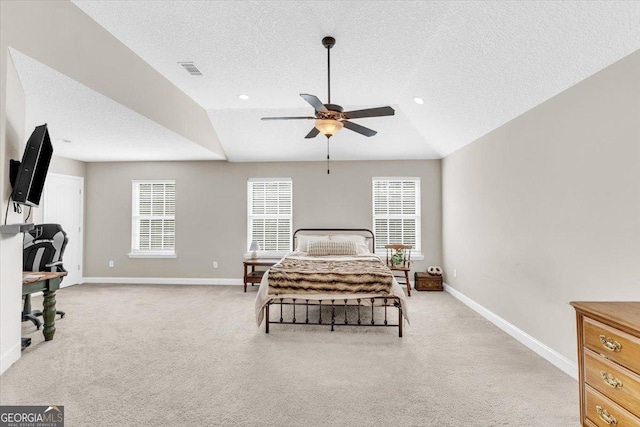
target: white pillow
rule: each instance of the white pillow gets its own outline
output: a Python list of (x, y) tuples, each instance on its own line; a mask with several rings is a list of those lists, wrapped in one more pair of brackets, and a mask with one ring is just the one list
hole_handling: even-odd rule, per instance
[(296, 245), (295, 251), (302, 252), (308, 252), (308, 241), (330, 241), (329, 235), (313, 235), (297, 234), (296, 237), (296, 241), (297, 247)]
[(318, 240), (308, 242), (308, 247), (307, 256), (330, 256), (332, 255), (337, 256), (339, 255), (350, 256), (358, 255), (355, 241), (325, 241)]
[(367, 254), (371, 253), (366, 237), (362, 235), (352, 234), (337, 234), (333, 235), (329, 235), (331, 240), (340, 242), (345, 241), (352, 241), (356, 243), (357, 253), (358, 255)]

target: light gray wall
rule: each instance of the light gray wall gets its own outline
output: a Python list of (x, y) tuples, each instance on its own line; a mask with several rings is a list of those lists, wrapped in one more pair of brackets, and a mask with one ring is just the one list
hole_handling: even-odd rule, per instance
[(573, 300), (640, 300), (640, 50), (589, 78), (444, 159), (443, 164), (443, 246), (446, 282), (464, 294), (569, 359), (576, 361), (576, 338), (574, 312), (569, 302)]
[(49, 169), (49, 172), (66, 175), (73, 176), (82, 177), (86, 177), (87, 164), (84, 162), (57, 156), (53, 155)]
[[(441, 263), (441, 173), (439, 160), (414, 161), (332, 162), (330, 175), (326, 174), (326, 162), (248, 163), (204, 162), (93, 163), (87, 164), (85, 262), (85, 277), (164, 277), (187, 278), (242, 278), (242, 256), (247, 250), (247, 179), (254, 177), (289, 177), (293, 178), (294, 228), (329, 227), (372, 228), (371, 179), (375, 176), (408, 176), (421, 178), (422, 196), (422, 250), (427, 259), (415, 264), (416, 269), (425, 270), (426, 266)], [(176, 259), (131, 259), (127, 256), (131, 248), (131, 179), (176, 179)], [(218, 261), (219, 269), (212, 269), (212, 261)], [(115, 268), (108, 268), (109, 259), (115, 262)]]
[[(1, 37), (0, 38), (0, 195), (0, 224), (11, 224), (23, 222), (21, 215), (14, 213), (10, 206), (5, 219), (5, 212), (11, 191), (9, 180), (9, 159), (19, 159), (25, 144), (25, 95), (13, 62)], [(22, 234), (16, 234), (10, 235), (0, 234), (0, 374), (20, 358), (21, 331), (20, 316), (22, 257)]]

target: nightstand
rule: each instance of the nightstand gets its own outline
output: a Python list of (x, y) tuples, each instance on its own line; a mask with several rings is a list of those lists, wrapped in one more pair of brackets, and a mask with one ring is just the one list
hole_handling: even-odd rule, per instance
[(270, 267), (274, 265), (280, 261), (280, 258), (260, 258), (256, 259), (247, 259), (243, 261), (244, 269), (244, 292), (248, 291), (247, 290), (247, 284), (251, 282), (252, 286), (256, 283), (260, 283), (263, 275), (266, 270), (256, 270), (256, 267)]

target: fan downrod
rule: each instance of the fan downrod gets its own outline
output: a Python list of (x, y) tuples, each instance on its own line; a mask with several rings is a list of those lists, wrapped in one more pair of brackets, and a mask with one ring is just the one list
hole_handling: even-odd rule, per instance
[(330, 49), (335, 45), (335, 38), (329, 36), (322, 38), (322, 43), (325, 48)]

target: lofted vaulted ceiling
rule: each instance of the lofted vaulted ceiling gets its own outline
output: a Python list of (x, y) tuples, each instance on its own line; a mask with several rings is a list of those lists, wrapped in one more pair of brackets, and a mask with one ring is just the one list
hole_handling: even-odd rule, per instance
[[(332, 51), (332, 101), (350, 110), (391, 104), (397, 116), (354, 120), (379, 132), (372, 139), (344, 130), (331, 139), (333, 160), (420, 159), (442, 158), (640, 48), (640, 2), (555, 1), (551, 2), (465, 1), (119, 1), (74, 0), (72, 2), (206, 110), (229, 161), (272, 161), (323, 160), (327, 142), (321, 137), (309, 141), (303, 138), (312, 127), (313, 121), (263, 122), (261, 116), (311, 115), (312, 109), (298, 95), (310, 92), (326, 102), (326, 52), (320, 40), (329, 34), (338, 40)], [(192, 77), (177, 63), (192, 60), (204, 75)], [(424, 105), (413, 103), (416, 96), (424, 98)], [(249, 95), (249, 100), (238, 99), (239, 94)], [(137, 144), (134, 131), (130, 144)]]

